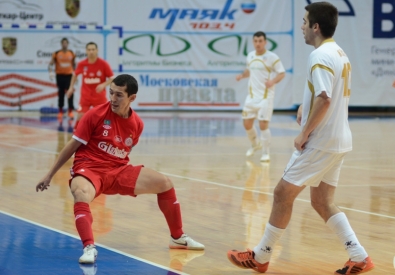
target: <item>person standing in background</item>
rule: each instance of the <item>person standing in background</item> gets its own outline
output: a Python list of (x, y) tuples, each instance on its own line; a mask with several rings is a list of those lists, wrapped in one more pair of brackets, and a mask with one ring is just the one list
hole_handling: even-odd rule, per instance
[[(52, 54), (52, 57), (48, 67), (50, 78), (52, 81), (56, 76), (56, 81), (58, 89), (58, 109), (59, 107), (58, 115), (58, 119), (61, 121), (63, 118), (64, 98), (67, 90), (68, 90), (72, 76), (75, 66), (75, 56), (74, 52), (68, 49), (69, 42), (67, 38), (62, 38), (61, 43), (62, 49), (57, 51)], [(74, 117), (73, 111), (74, 109), (74, 97), (71, 95), (68, 99), (68, 117), (72, 120)], [(52, 68), (55, 67), (55, 70)]]
[[(285, 70), (278, 56), (273, 52), (266, 50), (266, 33), (259, 31), (253, 35), (253, 43), (255, 50), (250, 52), (247, 57), (247, 67), (242, 74), (236, 76), (236, 81), (249, 77), (248, 88), (248, 92), (242, 112), (243, 124), (251, 144), (251, 148), (247, 150), (246, 157), (252, 156), (254, 152), (262, 148), (262, 155), (260, 161), (265, 162), (270, 161), (269, 149), (271, 140), (271, 133), (269, 127), (269, 123), (271, 119), (273, 111), (274, 92), (275, 84), (279, 83), (285, 76)], [(258, 119), (260, 131), (260, 140), (256, 137), (258, 136), (254, 124), (256, 118)]]
[(76, 130), (79, 122), (83, 115), (91, 108), (107, 102), (106, 92), (105, 88), (111, 83), (114, 78), (114, 74), (109, 64), (105, 60), (98, 57), (98, 49), (97, 44), (93, 42), (89, 42), (86, 46), (86, 50), (87, 58), (79, 62), (75, 71), (72, 76), (69, 88), (67, 92), (68, 98), (72, 97), (75, 91), (74, 86), (76, 82), (78, 75), (82, 73), (82, 81), (80, 99), (78, 110), (78, 114), (76, 123), (73, 130)]

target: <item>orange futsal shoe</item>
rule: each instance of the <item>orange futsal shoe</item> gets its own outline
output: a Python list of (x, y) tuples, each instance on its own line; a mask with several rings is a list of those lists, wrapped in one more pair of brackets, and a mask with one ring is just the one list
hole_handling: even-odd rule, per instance
[(359, 274), (367, 272), (373, 269), (374, 268), (374, 264), (369, 256), (366, 258), (361, 262), (354, 262), (350, 260), (346, 262), (343, 268), (338, 270), (333, 274), (337, 275), (342, 274), (342, 275), (347, 274)]
[(227, 256), (230, 262), (240, 268), (247, 269), (249, 268), (261, 273), (265, 273), (267, 271), (269, 264), (269, 262), (262, 264), (258, 262), (254, 259), (254, 252), (249, 249), (248, 248), (246, 252), (241, 252), (236, 250), (232, 250), (228, 251)]
[(69, 110), (68, 113), (68, 118), (70, 119), (74, 119), (74, 116), (73, 111)]

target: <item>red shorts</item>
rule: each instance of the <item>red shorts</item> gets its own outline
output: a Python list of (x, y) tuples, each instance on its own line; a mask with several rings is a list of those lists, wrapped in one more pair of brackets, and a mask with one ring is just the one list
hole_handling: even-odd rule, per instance
[(96, 197), (103, 193), (109, 195), (117, 194), (124, 195), (128, 195), (136, 197), (134, 193), (135, 186), (142, 167), (144, 165), (134, 166), (130, 165), (126, 165), (116, 168), (110, 168), (106, 169), (94, 167), (85, 167), (84, 164), (73, 165), (73, 166), (70, 170), (71, 178), (68, 183), (71, 184), (72, 179), (77, 176), (81, 176), (85, 178), (91, 182), (94, 187), (96, 191)]
[(93, 98), (94, 97), (89, 97), (85, 96), (81, 97), (78, 109), (76, 110), (80, 113), (85, 113), (92, 107), (99, 106), (97, 105), (103, 104), (108, 102), (108, 101), (105, 95), (105, 91), (104, 93), (103, 91), (104, 95), (103, 97), (101, 94), (99, 94)]

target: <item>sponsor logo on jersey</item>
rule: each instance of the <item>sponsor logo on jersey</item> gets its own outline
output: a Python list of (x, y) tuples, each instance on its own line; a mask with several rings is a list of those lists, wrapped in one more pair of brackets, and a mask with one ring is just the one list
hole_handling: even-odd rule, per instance
[(125, 139), (125, 145), (130, 147), (131, 145), (132, 147), (133, 141), (131, 137), (129, 137)]
[(100, 82), (100, 78), (85, 78), (84, 80), (85, 84), (99, 84)]
[(103, 128), (107, 129), (108, 130), (112, 128), (110, 125), (111, 124), (111, 120), (104, 120), (104, 123)]
[(14, 54), (17, 48), (17, 39), (13, 37), (4, 37), (2, 40), (2, 45), (3, 51), (6, 55), (11, 56)]
[(96, 74), (99, 78), (102, 74), (102, 73), (99, 69), (99, 72), (98, 70)]
[(116, 157), (124, 159), (127, 156), (128, 152), (123, 149), (119, 149), (118, 147), (114, 147), (113, 145), (106, 142), (99, 142), (98, 145), (99, 148), (105, 152)]
[(114, 135), (114, 141), (118, 143), (122, 142), (122, 138), (120, 136), (116, 135), (115, 137)]

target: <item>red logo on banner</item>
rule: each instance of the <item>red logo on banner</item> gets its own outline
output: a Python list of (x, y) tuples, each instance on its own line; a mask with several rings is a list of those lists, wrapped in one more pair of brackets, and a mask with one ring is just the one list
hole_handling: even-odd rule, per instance
[[(48, 98), (57, 97), (58, 93), (57, 90), (57, 86), (53, 83), (17, 74), (9, 74), (0, 76), (0, 104), (3, 105), (12, 107), (19, 106), (48, 99)], [(51, 90), (48, 94), (48, 87)]]

